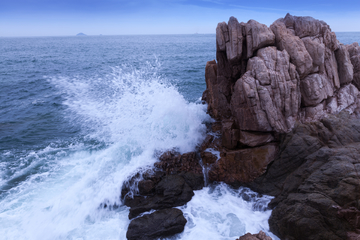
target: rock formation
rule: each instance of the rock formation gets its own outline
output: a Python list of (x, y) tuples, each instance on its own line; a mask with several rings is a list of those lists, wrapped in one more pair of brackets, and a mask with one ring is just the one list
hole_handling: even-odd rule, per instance
[(298, 17), (288, 14), (283, 18), (276, 20), (269, 28), (253, 20), (239, 23), (236, 18), (231, 17), (228, 23), (219, 23), (216, 31), (217, 61), (207, 61), (205, 75), (207, 87), (202, 97), (208, 104), (208, 112), (217, 121), (213, 125), (216, 129), (207, 137), (201, 148), (202, 160), (209, 170), (208, 175), (210, 181), (222, 181), (236, 186), (245, 185), (259, 192), (275, 196), (271, 203), (271, 207), (275, 207), (269, 221), (270, 229), (282, 239), (360, 239), (360, 48), (358, 44), (342, 45), (326, 23), (309, 17)]
[[(129, 219), (133, 219), (128, 228), (127, 235), (127, 239), (139, 239), (146, 240), (155, 239), (172, 235), (183, 231), (186, 220), (183, 215), (181, 210), (172, 208), (174, 207), (181, 206), (190, 201), (194, 194), (193, 190), (200, 190), (204, 185), (204, 179), (200, 162), (199, 154), (194, 152), (182, 154), (173, 151), (169, 151), (162, 154), (159, 158), (160, 161), (155, 163), (153, 168), (150, 168), (145, 171), (140, 171), (123, 184), (121, 194), (124, 204), (130, 208), (129, 215)], [(154, 213), (141, 215), (152, 210), (156, 210)]]
[(360, 237), (360, 126), (360, 119), (345, 112), (341, 112), (338, 116), (330, 115), (317, 122), (307, 123), (297, 123), (292, 132), (285, 135), (280, 144), (281, 154), (273, 163), (266, 173), (247, 185), (259, 192), (276, 196), (269, 205), (274, 208), (269, 223), (271, 231), (283, 239), (348, 239), (351, 234)]
[[(197, 152), (181, 154), (172, 151), (162, 154), (152, 170), (140, 171), (123, 184), (121, 195), (125, 205), (130, 207), (129, 219), (133, 219), (128, 227), (127, 239), (154, 239), (168, 236), (183, 231), (186, 221), (181, 211), (172, 207), (180, 206), (191, 200), (194, 191), (205, 186), (201, 163), (208, 170), (207, 175), (210, 182), (223, 182), (236, 186), (247, 186), (261, 193), (275, 196), (270, 205), (273, 210), (269, 223), (271, 231), (282, 239), (331, 239), (360, 239), (360, 48), (358, 44), (342, 45), (326, 23), (309, 17), (298, 17), (287, 14), (284, 18), (278, 19), (269, 27), (253, 20), (241, 24), (232, 16), (227, 23), (219, 23), (216, 29), (216, 60), (207, 62), (205, 70), (206, 89), (202, 98), (208, 105), (208, 113), (216, 120), (209, 126), (209, 133)], [(263, 233), (247, 234), (238, 239), (271, 239)], [(150, 209), (156, 212), (146, 214)]]
[[(269, 27), (252, 20), (245, 23), (239, 23), (236, 18), (231, 17), (228, 23), (223, 22), (218, 24), (216, 31), (217, 61), (207, 61), (205, 75), (207, 87), (202, 97), (208, 104), (208, 113), (221, 124), (221, 145), (214, 148), (220, 152), (220, 159), (215, 162), (210, 169), (209, 175), (210, 181), (224, 181), (230, 184), (237, 184), (251, 181), (265, 172), (269, 164), (277, 157), (279, 136), (291, 132), (297, 122), (309, 122), (316, 121), (330, 114), (336, 114), (345, 109), (351, 113), (360, 106), (359, 94), (360, 78), (360, 46), (356, 43), (346, 46), (340, 43), (328, 25), (324, 22), (308, 17), (298, 17), (287, 14), (284, 18), (278, 19)], [(211, 154), (202, 154), (204, 163), (216, 158)]]

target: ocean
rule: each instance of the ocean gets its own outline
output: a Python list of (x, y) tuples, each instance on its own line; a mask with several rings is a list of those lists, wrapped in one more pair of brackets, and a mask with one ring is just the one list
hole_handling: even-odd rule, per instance
[[(126, 239), (129, 208), (120, 204), (120, 190), (123, 182), (140, 169), (149, 168), (156, 160), (155, 153), (175, 149), (183, 153), (194, 150), (204, 139), (206, 130), (205, 123), (213, 120), (206, 114), (206, 105), (201, 103), (201, 96), (206, 87), (204, 76), (206, 62), (215, 59), (215, 34), (186, 35), (88, 36), (0, 38), (0, 239), (78, 239)], [(190, 202), (181, 208), (187, 221), (184, 232), (169, 239), (195, 239), (234, 240), (247, 232), (256, 233), (262, 230), (275, 239), (277, 238), (271, 233), (267, 221), (272, 211), (265, 207), (271, 201), (271, 196), (262, 196), (245, 188), (233, 189), (224, 184), (208, 186), (198, 191)], [(345, 44), (360, 40), (360, 33), (337, 33), (338, 39)], [(105, 202), (121, 205), (115, 210), (104, 209), (99, 206)]]

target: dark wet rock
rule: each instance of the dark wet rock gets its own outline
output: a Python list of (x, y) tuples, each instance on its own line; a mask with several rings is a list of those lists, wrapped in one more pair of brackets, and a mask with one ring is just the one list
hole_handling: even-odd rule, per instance
[(161, 237), (168, 237), (178, 233), (182, 232), (187, 221), (184, 217), (182, 211), (178, 209), (173, 208), (155, 211), (154, 213), (144, 215), (144, 216), (134, 219), (130, 224), (126, 236), (128, 240), (148, 240), (157, 239)]
[(199, 190), (203, 188), (204, 186), (204, 178), (203, 174), (198, 174), (191, 172), (183, 172), (179, 174), (179, 175), (183, 177), (185, 181), (189, 186), (192, 190)]
[(222, 133), (221, 137), (222, 141), (222, 146), (223, 146), (228, 149), (235, 149), (237, 146), (239, 139), (240, 132), (239, 129), (236, 129), (236, 126), (234, 121), (232, 120), (228, 120), (230, 121), (226, 121), (222, 122)]
[(208, 133), (200, 148), (200, 150), (201, 152), (207, 150), (205, 149), (209, 148), (210, 144), (213, 142), (214, 138), (214, 136), (209, 134)]
[(204, 178), (200, 161), (199, 153), (193, 152), (183, 154), (173, 151), (169, 151), (164, 153), (159, 157), (159, 161), (154, 164), (154, 168), (143, 172), (140, 171), (123, 184), (121, 194), (124, 204), (130, 208), (129, 219), (135, 218), (142, 213), (153, 210), (182, 206), (192, 199), (193, 194), (194, 196), (193, 190), (200, 190), (204, 185)]
[(268, 236), (262, 231), (261, 231), (257, 234), (252, 234), (248, 233), (244, 235), (237, 239), (235, 240), (272, 240), (272, 238)]
[(125, 196), (124, 200), (124, 204), (130, 207), (129, 220), (133, 218), (144, 212), (152, 210), (168, 208), (185, 205), (191, 199), (194, 194), (192, 188), (188, 185), (183, 177), (179, 175), (165, 175), (162, 179), (155, 187), (155, 193), (150, 195), (142, 196)]
[(178, 153), (178, 152), (169, 151), (161, 155), (159, 159), (160, 161), (155, 163), (154, 166), (160, 169), (161, 169), (168, 174), (177, 174), (183, 172), (192, 172), (196, 174), (201, 174), (202, 172), (202, 168), (199, 162), (200, 161), (200, 157), (198, 153), (196, 152), (191, 152), (183, 154)]
[(202, 166), (200, 164), (200, 154), (196, 152), (192, 152), (183, 154), (182, 155), (176, 152), (169, 151), (161, 155), (159, 159), (160, 161), (154, 164), (156, 167), (161, 169), (168, 174), (176, 174), (182, 176), (185, 180), (185, 181), (193, 190), (197, 190), (201, 189), (204, 185), (204, 178), (202, 170)]
[(152, 193), (155, 189), (155, 185), (154, 181), (150, 180), (142, 180), (138, 182), (138, 187), (140, 196), (141, 195), (146, 195)]
[(229, 184), (238, 186), (242, 183), (249, 182), (253, 180), (261, 175), (266, 171), (268, 164), (272, 162), (277, 156), (278, 152), (277, 144), (268, 144), (263, 146), (252, 148), (233, 150), (223, 151), (223, 156), (215, 163), (214, 163), (209, 171), (209, 180), (212, 181), (224, 182)]
[(208, 152), (204, 151), (205, 152), (201, 152), (202, 163), (203, 162), (205, 164), (211, 164), (215, 163), (218, 159), (218, 157), (214, 154), (212, 152)]
[(244, 131), (240, 131), (240, 137), (239, 142), (243, 145), (253, 147), (264, 145), (275, 140), (272, 134), (271, 133), (253, 132)]
[[(129, 219), (134, 219), (129, 226), (127, 234), (127, 239), (154, 239), (169, 236), (182, 231), (186, 222), (181, 211), (177, 209), (171, 209), (171, 208), (183, 205), (190, 201), (194, 194), (193, 190), (201, 189), (204, 185), (204, 180), (200, 164), (199, 154), (194, 152), (182, 154), (172, 151), (162, 154), (159, 158), (160, 162), (154, 163), (155, 167), (146, 171), (140, 171), (123, 184), (121, 194), (124, 205), (130, 207), (129, 214)], [(152, 210), (160, 210), (153, 213), (138, 217), (139, 215)]]
[(318, 122), (297, 125), (292, 132), (283, 137), (280, 147), (281, 154), (268, 169), (265, 174), (248, 185), (261, 193), (277, 196), (269, 205), (275, 207), (269, 220), (270, 230), (283, 239), (347, 239), (349, 234), (359, 233), (360, 229), (356, 222), (359, 217), (360, 203), (360, 120), (343, 112), (337, 116), (330, 116)]

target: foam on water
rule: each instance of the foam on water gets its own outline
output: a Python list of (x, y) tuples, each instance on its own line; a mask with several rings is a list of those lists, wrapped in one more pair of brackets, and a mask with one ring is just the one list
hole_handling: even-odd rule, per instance
[[(65, 144), (54, 143), (42, 150), (28, 152), (23, 157), (23, 162), (30, 162), (23, 167), (15, 166), (15, 174), (9, 179), (0, 181), (1, 187), (14, 179), (25, 178), (16, 185), (5, 192), (0, 199), (0, 236), (5, 239), (125, 239), (128, 223), (128, 207), (122, 206), (114, 211), (100, 208), (101, 203), (122, 205), (119, 198), (122, 183), (139, 169), (151, 166), (156, 160), (153, 153), (170, 149), (176, 149), (181, 152), (192, 151), (205, 138), (205, 122), (210, 120), (204, 105), (187, 102), (181, 94), (161, 76), (157, 74), (160, 66), (158, 62), (144, 64), (139, 70), (126, 65), (112, 69), (109, 75), (86, 78), (81, 76), (48, 78), (50, 82), (56, 86), (68, 109), (62, 114), (70, 123), (81, 127), (82, 131), (80, 138)], [(250, 207), (251, 203), (241, 200), (238, 192), (230, 190), (226, 185), (220, 185), (214, 190), (205, 189), (196, 192), (192, 201), (182, 208), (188, 220), (184, 233), (175, 237), (181, 239), (234, 239), (246, 231), (257, 232), (262, 229), (268, 232), (267, 220), (271, 211), (255, 211)]]
[(248, 232), (253, 233), (257, 233), (261, 230), (274, 239), (279, 239), (269, 231), (268, 219), (272, 211), (266, 208), (272, 197), (266, 196), (262, 196), (245, 188), (241, 188), (236, 190), (232, 189), (225, 184), (218, 184), (220, 185), (207, 187), (199, 191), (195, 191), (195, 195), (191, 201), (186, 205), (181, 207), (188, 222), (183, 233), (176, 237), (179, 239), (186, 240), (200, 239), (219, 240), (234, 240)]

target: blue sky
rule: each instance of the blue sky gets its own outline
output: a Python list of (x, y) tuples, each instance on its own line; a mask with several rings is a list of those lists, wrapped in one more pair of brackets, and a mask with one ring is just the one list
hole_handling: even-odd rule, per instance
[(269, 1), (262, 0), (258, 1), (253, 0), (243, 1), (221, 0), (170, 0), (166, 1), (160, 0), (135, 0), (129, 1), (117, 0), (0, 0), (0, 36), (46, 36), (75, 35), (81, 31), (89, 35), (156, 34), (178, 34), (205, 33), (215, 33), (217, 22), (228, 21), (230, 16), (234, 16), (240, 21), (246, 22), (250, 19), (254, 19), (262, 23), (269, 25), (278, 18), (283, 17), (288, 13), (299, 16), (312, 16), (328, 23), (333, 31), (360, 31), (360, 0), (337, 1), (333, 0)]

